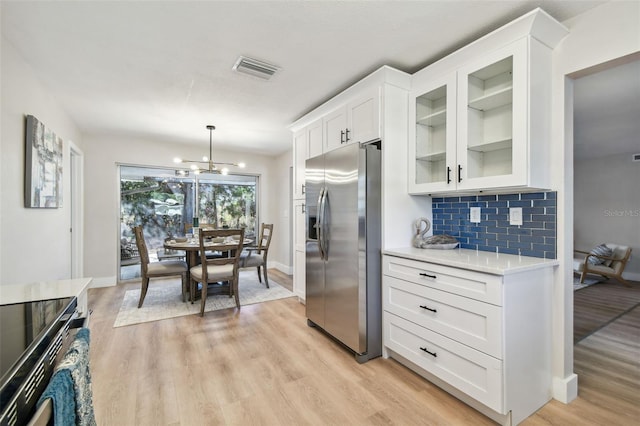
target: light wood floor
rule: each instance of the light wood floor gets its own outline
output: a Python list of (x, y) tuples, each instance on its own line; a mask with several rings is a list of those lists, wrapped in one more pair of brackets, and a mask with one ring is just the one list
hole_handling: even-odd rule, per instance
[[(488, 419), (392, 360), (376, 359), (359, 366), (350, 354), (314, 329), (307, 327), (303, 307), (294, 297), (235, 309), (207, 313), (203, 319), (195, 315), (119, 328), (112, 328), (125, 291), (140, 284), (126, 284), (121, 286), (89, 290), (89, 303), (93, 313), (91, 321), (91, 365), (95, 413), (99, 425), (361, 425), (474, 425), (493, 424)], [(524, 422), (528, 425), (637, 425), (640, 418), (639, 336), (640, 312), (638, 308), (581, 341), (576, 347), (576, 370), (580, 383), (580, 397), (568, 405), (552, 401)], [(269, 279), (281, 282), (273, 272)]]

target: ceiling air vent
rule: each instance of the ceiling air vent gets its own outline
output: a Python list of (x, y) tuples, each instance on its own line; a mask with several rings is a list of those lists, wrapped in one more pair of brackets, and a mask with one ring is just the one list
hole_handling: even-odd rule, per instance
[(266, 80), (269, 80), (276, 72), (280, 68), (262, 61), (242, 56), (240, 56), (234, 65), (232, 69), (237, 72), (246, 74)]
[(633, 154), (633, 161), (636, 162), (640, 162), (640, 154)]

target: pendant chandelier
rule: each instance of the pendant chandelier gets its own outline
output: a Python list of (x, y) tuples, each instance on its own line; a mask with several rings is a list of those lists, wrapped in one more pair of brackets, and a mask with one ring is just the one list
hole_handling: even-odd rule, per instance
[[(194, 171), (195, 174), (199, 174), (206, 173), (227, 175), (229, 170), (226, 166), (235, 166), (241, 168), (245, 168), (245, 163), (217, 162), (213, 161), (212, 151), (213, 153), (212, 132), (216, 127), (213, 125), (207, 125), (206, 128), (209, 129), (210, 134), (209, 149), (209, 156), (203, 156), (202, 160), (189, 160), (178, 158), (174, 158), (174, 163), (192, 163), (190, 169)], [(206, 168), (200, 166), (206, 164)]]

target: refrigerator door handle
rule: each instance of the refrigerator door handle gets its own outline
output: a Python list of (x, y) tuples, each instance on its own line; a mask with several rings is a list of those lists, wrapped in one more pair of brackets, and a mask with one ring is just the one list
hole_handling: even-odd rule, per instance
[(318, 220), (316, 224), (317, 232), (317, 238), (321, 259), (325, 260), (323, 239), (324, 240), (324, 231), (323, 227), (324, 219), (324, 212), (323, 205), (325, 188), (322, 188), (318, 197)]
[(322, 221), (321, 225), (323, 229), (322, 234), (322, 240), (324, 256), (324, 260), (328, 261), (329, 244), (330, 220), (331, 217), (330, 212), (330, 207), (328, 201), (328, 189), (325, 188), (323, 194), (322, 207)]

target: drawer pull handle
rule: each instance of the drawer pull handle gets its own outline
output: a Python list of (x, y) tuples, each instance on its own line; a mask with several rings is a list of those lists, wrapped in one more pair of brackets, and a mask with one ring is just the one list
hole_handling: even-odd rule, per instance
[(433, 352), (431, 352), (425, 348), (424, 347), (420, 347), (420, 351), (421, 350), (425, 352), (434, 357), (437, 357), (437, 353)]
[(432, 275), (425, 273), (419, 273), (420, 276), (427, 277), (435, 279), (437, 278), (436, 275)]
[(426, 307), (428, 306), (420, 305), (419, 307), (432, 312), (436, 313), (437, 311), (437, 309)]

